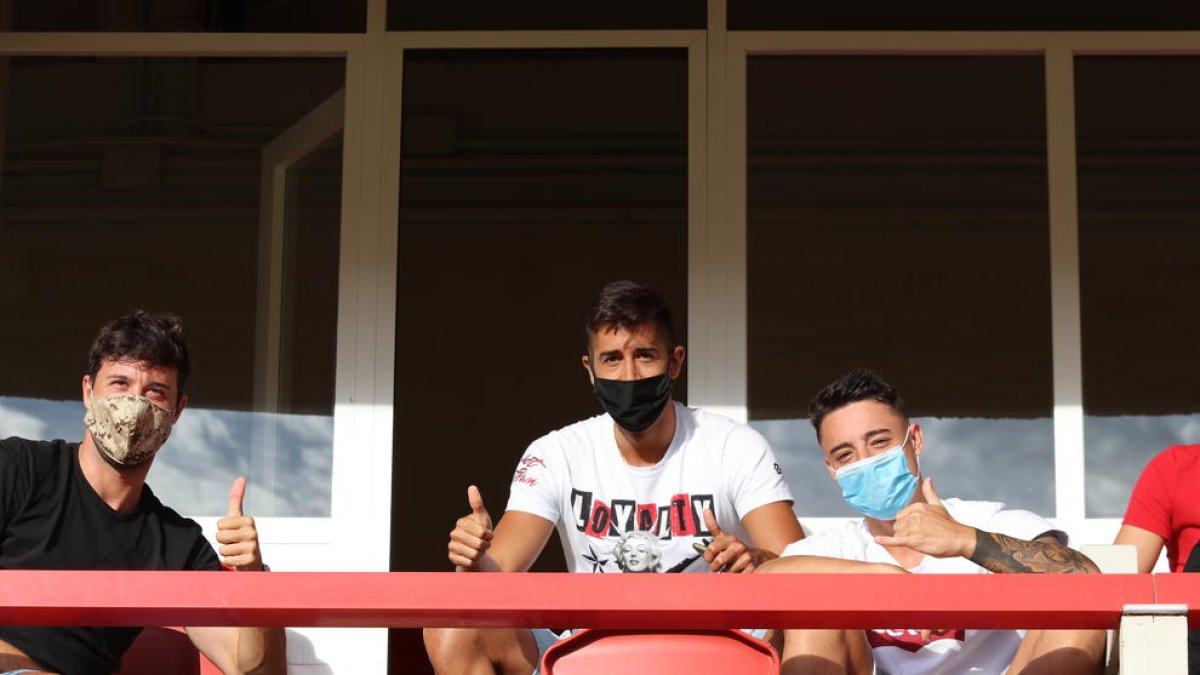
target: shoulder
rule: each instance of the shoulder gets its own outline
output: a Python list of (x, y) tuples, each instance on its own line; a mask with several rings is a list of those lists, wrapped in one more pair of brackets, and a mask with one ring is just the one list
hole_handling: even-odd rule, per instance
[(954, 497), (941, 499), (942, 504), (955, 519), (962, 523), (982, 528), (993, 516), (1006, 509), (1006, 504), (999, 502), (975, 500), (966, 500)]
[(0, 440), (0, 452), (7, 456), (20, 457), (27, 457), (34, 456), (40, 453), (50, 453), (63, 449), (68, 445), (63, 441), (59, 440), (47, 441), (38, 441), (15, 437), (10, 437)]
[(606, 433), (611, 436), (612, 430), (612, 421), (606, 414), (601, 414), (568, 425), (543, 435), (531, 443), (527, 452), (532, 451), (550, 452), (568, 454), (585, 451), (590, 452), (597, 442), (605, 437)]
[(766, 439), (756, 430), (747, 425), (720, 414), (700, 409), (692, 408), (677, 403), (677, 418), (684, 424), (693, 429), (696, 437), (716, 442), (731, 449), (755, 449), (767, 446)]
[(15, 437), (0, 440), (0, 461), (12, 468), (27, 469), (39, 474), (65, 464), (69, 465), (70, 456), (79, 446), (75, 443), (67, 443), (61, 440), (43, 441), (36, 441)]
[(546, 476), (562, 476), (572, 472), (572, 467), (585, 466), (596, 457), (606, 438), (612, 443), (612, 421), (605, 413), (569, 425), (546, 434), (530, 443), (518, 461), (513, 478), (513, 485), (522, 484), (532, 486), (545, 484)]
[(1052, 523), (1038, 514), (1022, 509), (1011, 509), (1003, 502), (964, 500), (952, 498), (942, 500), (943, 504), (957, 521), (976, 528), (1022, 539), (1029, 540), (1048, 533), (1053, 533), (1065, 542), (1066, 536)]
[(1200, 461), (1200, 444), (1195, 445), (1179, 445), (1171, 446), (1160, 452), (1151, 459), (1147, 466), (1148, 469), (1152, 468), (1165, 472), (1173, 472), (1194, 469)]

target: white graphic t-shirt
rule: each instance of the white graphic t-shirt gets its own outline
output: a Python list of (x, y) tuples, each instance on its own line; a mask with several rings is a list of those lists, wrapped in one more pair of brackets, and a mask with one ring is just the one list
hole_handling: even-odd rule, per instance
[(701, 572), (709, 569), (692, 543), (707, 543), (712, 537), (703, 520), (704, 511), (711, 508), (721, 529), (751, 545), (740, 519), (759, 506), (793, 499), (767, 441), (750, 427), (721, 416), (675, 404), (676, 433), (663, 459), (651, 467), (631, 467), (621, 458), (615, 439), (614, 422), (606, 413), (571, 425), (538, 439), (526, 450), (513, 477), (508, 509), (531, 513), (555, 523), (566, 555), (568, 569), (573, 572)]
[[(953, 629), (934, 635), (927, 641), (920, 636), (919, 628), (939, 628), (935, 627), (870, 629), (867, 634), (879, 675), (933, 675), (967, 673), (1004, 674), (1019, 646), (1025, 631), (1002, 630)], [(1004, 503), (962, 500), (949, 498), (941, 501), (952, 517), (959, 522), (978, 529), (1027, 540), (1052, 532), (1066, 544), (1066, 536), (1046, 520), (1028, 511), (1004, 509)], [(821, 532), (785, 547), (783, 555), (810, 555), (877, 563), (898, 564), (885, 548), (875, 542), (863, 519)], [(988, 574), (992, 573), (963, 557), (941, 558), (925, 556), (919, 564), (907, 571), (920, 574)]]

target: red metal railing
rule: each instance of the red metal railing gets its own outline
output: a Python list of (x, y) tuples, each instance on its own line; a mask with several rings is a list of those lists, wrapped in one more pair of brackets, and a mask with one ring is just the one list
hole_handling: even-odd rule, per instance
[(1126, 604), (1185, 603), (1192, 607), (1192, 620), (1200, 622), (1200, 575), (657, 575), (384, 573), (279, 573), (36, 571), (0, 571), (0, 623), (80, 625), (243, 625), (420, 627), (425, 626), (563, 626), (610, 628), (646, 628), (825, 627), (954, 626), (966, 628), (1116, 628)]

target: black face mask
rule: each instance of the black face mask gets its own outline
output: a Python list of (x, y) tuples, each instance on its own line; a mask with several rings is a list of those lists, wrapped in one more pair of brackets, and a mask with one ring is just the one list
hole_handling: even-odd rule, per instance
[(659, 417), (669, 399), (673, 381), (666, 372), (660, 375), (632, 381), (612, 380), (594, 377), (594, 393), (607, 413), (611, 416), (617, 425), (629, 431), (640, 432), (652, 425)]

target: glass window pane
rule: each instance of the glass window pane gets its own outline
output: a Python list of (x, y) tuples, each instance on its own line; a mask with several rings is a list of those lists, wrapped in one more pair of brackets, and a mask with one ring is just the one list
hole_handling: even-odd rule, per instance
[[(344, 62), (339, 59), (16, 58), (8, 63), (0, 193), (0, 309), (11, 325), (29, 328), (0, 333), (0, 352), (21, 357), (6, 359), (0, 393), (0, 435), (79, 440), (83, 434), (80, 384), (90, 343), (102, 322), (137, 308), (177, 313), (184, 319), (193, 361), (188, 405), (148, 480), (165, 502), (190, 516), (222, 515), (233, 477), (248, 475), (247, 508), (261, 516), (329, 516), (331, 487), (333, 387), (341, 159), (339, 138), (316, 140), (288, 166), (265, 166), (265, 148), (342, 87)], [(277, 168), (303, 194), (279, 203), (285, 273), (274, 281), (280, 293), (260, 311), (261, 222), (273, 197), (261, 191), (263, 172)], [(269, 344), (258, 338), (270, 311), (278, 314), (281, 339)], [(280, 373), (267, 383), (255, 351), (276, 354)]]
[(728, 3), (728, 24), (730, 30), (833, 30), (941, 31), (960, 30), (1013, 31), (1069, 31), (1194, 30), (1200, 27), (1200, 7), (1193, 3), (1153, 2), (1138, 5), (1135, 12), (1128, 5), (1091, 3), (1081, 12), (1081, 6), (1073, 3), (1007, 3), (1003, 11), (983, 12), (978, 6), (966, 3), (910, 3), (874, 2), (865, 6), (861, 3), (788, 3), (775, 0), (737, 0)]
[(182, 0), (146, 2), (141, 0), (11, 0), (1, 6), (10, 5), (11, 23), (0, 21), (0, 26), (9, 25), (15, 31), (69, 31), (196, 32), (235, 33), (242, 32), (294, 32), (329, 33), (365, 31), (366, 0), (290, 0), (286, 2), (243, 0), (213, 2), (206, 0)]
[(549, 0), (512, 0), (502, 3), (485, 0), (445, 0), (441, 2), (413, 2), (405, 0), (388, 0), (388, 29), (409, 31), (426, 30), (533, 30), (668, 29), (703, 29), (706, 24), (707, 9), (705, 0), (657, 0), (653, 3), (634, 0), (612, 0), (602, 3), (566, 3)]
[[(404, 127), (398, 262), (393, 545), (393, 570), (444, 570), (446, 533), (466, 507), (466, 485), (476, 482), (495, 517), (503, 513), (515, 464), (528, 444), (547, 432), (600, 412), (580, 360), (585, 348), (583, 322), (593, 294), (607, 281), (628, 278), (655, 285), (671, 304), (680, 338), (686, 340), (686, 198), (687, 62), (683, 50), (408, 52), (403, 72)], [(563, 569), (555, 540), (542, 555), (539, 569)], [(686, 383), (680, 382), (674, 394), (686, 401)]]
[(941, 495), (997, 500), (1043, 513), (1053, 512), (1053, 451), (1048, 229), (1043, 79), (1041, 59), (1020, 57), (752, 56), (748, 64), (748, 173), (749, 412), (753, 425), (767, 435), (785, 467), (801, 516), (853, 515), (825, 470), (806, 406), (819, 388), (855, 367), (870, 367), (897, 386), (928, 434), (922, 470), (936, 478)]
[(1200, 147), (1200, 57), (1081, 57), (1076, 60), (1076, 109), (1078, 138), (1087, 516), (1122, 517), (1136, 478), (1149, 458), (1169, 445), (1200, 442), (1200, 358), (1196, 358), (1200, 337), (1200, 264), (1196, 255), (1200, 247)]

